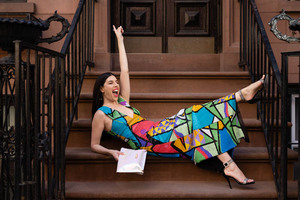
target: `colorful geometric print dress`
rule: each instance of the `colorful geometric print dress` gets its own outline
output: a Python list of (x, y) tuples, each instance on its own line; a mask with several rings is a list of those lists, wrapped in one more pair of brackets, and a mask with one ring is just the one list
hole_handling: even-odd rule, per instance
[(197, 164), (202, 161), (228, 151), (236, 146), (244, 136), (243, 128), (238, 116), (238, 109), (234, 93), (225, 97), (200, 105), (195, 105), (186, 109), (182, 109), (175, 115), (157, 122), (147, 120), (141, 117), (140, 113), (137, 109), (130, 107), (124, 99), (119, 98), (119, 103), (129, 108), (133, 109), (134, 114), (133, 118), (123, 114), (118, 111), (105, 106), (98, 108), (105, 113), (108, 117), (112, 119), (112, 129), (108, 133), (128, 143), (131, 148), (136, 149), (146, 149), (150, 155), (165, 157), (178, 157), (189, 158)]

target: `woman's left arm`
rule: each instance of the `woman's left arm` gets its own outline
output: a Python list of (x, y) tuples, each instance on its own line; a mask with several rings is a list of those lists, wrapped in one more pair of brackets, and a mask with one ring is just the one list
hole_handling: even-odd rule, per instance
[(121, 68), (120, 77), (120, 94), (129, 104), (130, 96), (130, 84), (129, 73), (127, 57), (125, 48), (123, 35), (122, 35), (124, 31), (122, 27), (121, 26), (116, 29), (114, 25), (113, 28), (113, 29), (116, 35), (118, 44), (119, 54), (120, 70)]

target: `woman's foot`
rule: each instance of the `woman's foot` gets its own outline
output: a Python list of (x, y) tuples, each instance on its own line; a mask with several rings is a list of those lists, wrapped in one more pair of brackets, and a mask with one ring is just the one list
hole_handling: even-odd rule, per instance
[(224, 173), (225, 175), (233, 178), (238, 182), (243, 185), (255, 183), (256, 182), (252, 179), (248, 179), (239, 168), (233, 160), (232, 162), (227, 165), (224, 169)]
[(266, 76), (264, 74), (261, 79), (240, 90), (236, 93), (236, 101), (239, 102), (246, 102), (244, 101), (251, 103), (251, 99), (252, 101), (254, 98), (264, 86), (265, 82), (265, 80)]

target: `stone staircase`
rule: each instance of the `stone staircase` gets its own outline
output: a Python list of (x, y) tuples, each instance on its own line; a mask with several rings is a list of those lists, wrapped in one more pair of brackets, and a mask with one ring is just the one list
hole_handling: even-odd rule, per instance
[[(78, 110), (78, 120), (74, 121), (67, 145), (66, 156), (66, 199), (111, 199), (126, 200), (133, 199), (137, 200), (152, 199), (182, 199), (186, 200), (195, 199), (278, 199), (273, 179), (273, 175), (261, 126), (260, 121), (256, 119), (257, 113), (255, 104), (250, 105), (245, 103), (239, 105), (250, 139), (250, 143), (241, 142), (239, 146), (234, 150), (234, 159), (247, 176), (255, 179), (257, 184), (246, 186), (240, 186), (232, 181), (233, 189), (231, 190), (223, 176), (213, 171), (200, 168), (187, 159), (162, 158), (149, 156), (147, 158), (144, 175), (130, 174), (116, 174), (116, 161), (111, 157), (94, 153), (90, 149), (91, 115), (92, 91), (94, 82), (98, 75), (105, 71), (97, 68), (87, 72), (84, 82)], [(178, 58), (174, 55), (167, 56), (167, 58), (157, 55), (146, 55), (150, 60), (144, 59), (144, 65), (142, 65), (143, 56), (129, 55), (129, 61), (132, 93), (130, 104), (140, 110), (142, 116), (155, 121), (173, 115), (182, 108), (197, 104), (201, 104), (234, 92), (250, 83), (249, 73), (238, 70), (223, 73), (220, 69), (220, 60), (219, 55), (200, 55), (208, 66), (197, 69), (193, 67), (185, 69), (179, 68), (183, 61), (178, 62)], [(118, 140), (108, 137), (103, 139), (102, 143), (105, 147), (118, 149), (125, 144)], [(186, 63), (201, 62), (197, 56), (190, 55), (183, 59)], [(118, 71), (116, 55), (112, 55), (112, 70)], [(151, 63), (159, 63), (160, 67), (155, 66), (151, 68)], [(289, 180), (292, 180), (292, 171), (289, 175)], [(289, 166), (292, 170), (292, 160)], [(174, 65), (163, 64), (170, 62)]]

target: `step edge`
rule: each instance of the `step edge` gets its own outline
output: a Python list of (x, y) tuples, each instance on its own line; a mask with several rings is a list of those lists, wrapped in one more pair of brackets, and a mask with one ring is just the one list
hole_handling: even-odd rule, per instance
[[(130, 199), (139, 198), (159, 199), (162, 198), (175, 198), (179, 199), (192, 198), (209, 198), (213, 196), (213, 198), (231, 198), (240, 199), (242, 195), (254, 198), (277, 198), (276, 188), (273, 181), (261, 181), (253, 185), (246, 186), (239, 186), (234, 183), (233, 190), (229, 189), (225, 181), (220, 182), (218, 181), (143, 181), (142, 185), (137, 181), (120, 181), (112, 182), (106, 181), (108, 182), (66, 182), (66, 198), (76, 197), (74, 196), (81, 197), (88, 196), (91, 198), (132, 198)], [(98, 189), (92, 195), (90, 190), (94, 191), (93, 188), (101, 188), (104, 190)], [(146, 187), (146, 190), (141, 189), (136, 193), (137, 186), (141, 188)], [(169, 188), (167, 195), (163, 188)], [(74, 186), (82, 189), (82, 191), (74, 188)], [(113, 190), (120, 188), (117, 193)], [(112, 190), (108, 189), (106, 191), (105, 187), (109, 188), (113, 188)], [(90, 188), (85, 190), (84, 187), (88, 187)], [(179, 191), (178, 188), (185, 188)], [(211, 190), (215, 191), (212, 195)]]
[[(217, 72), (213, 71), (209, 72), (205, 71), (206, 72), (200, 71), (158, 71), (160, 72), (152, 71), (130, 71), (129, 74), (131, 78), (135, 78), (142, 77), (146, 76), (154, 78), (179, 78), (194, 77), (196, 78), (203, 77), (207, 79), (210, 78), (222, 78), (220, 79), (237, 78), (238, 80), (242, 79), (246, 79), (250, 81), (249, 72), (245, 71), (239, 72)], [(94, 79), (100, 75), (106, 72), (107, 71), (90, 71), (85, 73), (85, 78), (90, 79)], [(110, 71), (117, 76), (119, 76), (121, 72), (117, 71)]]
[[(131, 101), (140, 100), (174, 100), (178, 101), (195, 100), (212, 100), (229, 95), (234, 93), (131, 93), (130, 96)], [(80, 97), (79, 101), (92, 100), (92, 93), (86, 92), (87, 93), (84, 92), (80, 94)]]

